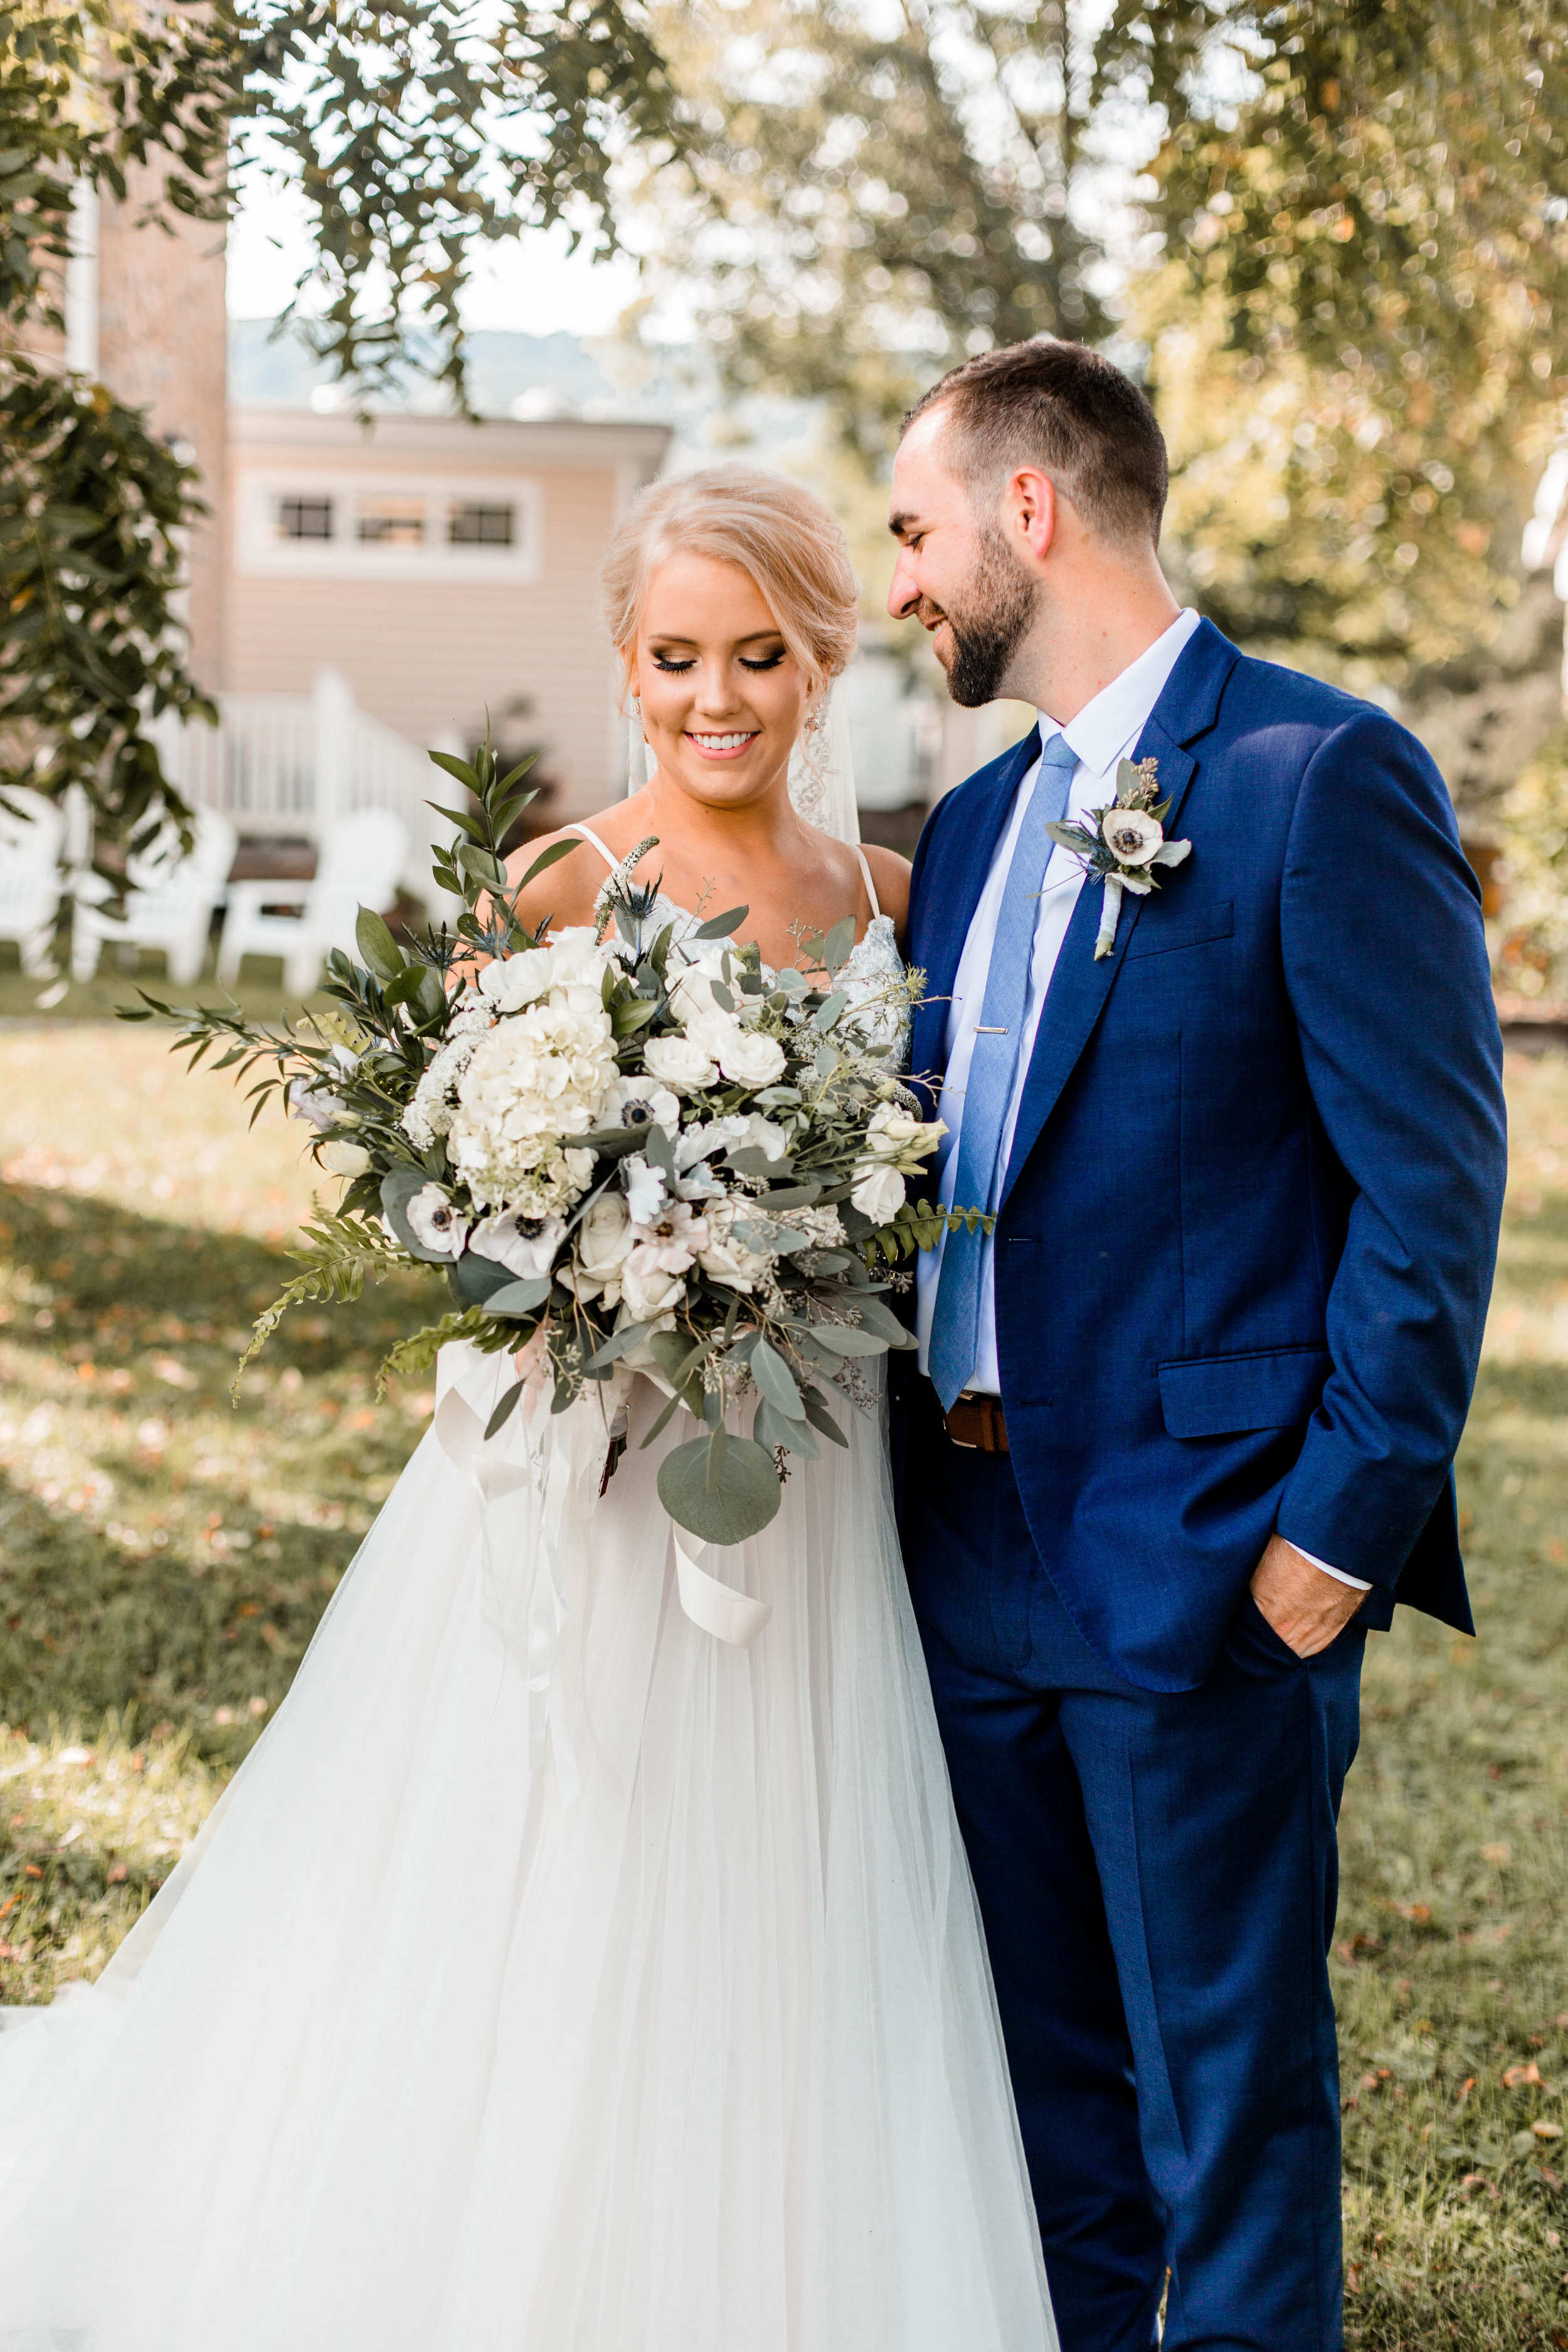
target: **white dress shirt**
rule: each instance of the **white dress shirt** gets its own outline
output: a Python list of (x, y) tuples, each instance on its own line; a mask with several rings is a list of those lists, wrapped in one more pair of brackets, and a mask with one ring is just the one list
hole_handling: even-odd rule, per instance
[[(1041, 749), (1059, 731), (1078, 758), (1067, 801), (1068, 820), (1114, 800), (1117, 764), (1132, 754), (1177, 660), (1199, 624), (1199, 614), (1185, 609), (1139, 657), (1089, 701), (1065, 729), (1043, 711), (1039, 715)], [(968, 929), (954, 979), (946, 1027), (946, 1067), (938, 1108), (949, 1129), (942, 1150), (940, 1200), (951, 1208), (959, 1157), (957, 1146), (975, 1029), (982, 1014), (999, 911), (1016, 839), (1041, 770), (1037, 757), (1021, 781)], [(1039, 1022), (1054, 969), (1085, 877), (1074, 854), (1058, 845), (1050, 855), (1037, 907), (1022, 1041), (998, 1159), (997, 1194), (1006, 1168)], [(994, 1310), (994, 1250), (989, 1238), (983, 1244), (975, 1367), (967, 1386), (973, 1391), (1000, 1395)], [(946, 1236), (931, 1251), (920, 1253), (917, 1268), (917, 1329), (920, 1370), (927, 1372), (929, 1340)], [(1331, 1575), (1363, 1590), (1362, 1582), (1313, 1559)]]

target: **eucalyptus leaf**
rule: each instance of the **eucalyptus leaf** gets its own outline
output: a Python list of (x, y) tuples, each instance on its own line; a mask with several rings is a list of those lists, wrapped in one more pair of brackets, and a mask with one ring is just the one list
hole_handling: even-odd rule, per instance
[(802, 1394), (806, 1415), (813, 1428), (842, 1447), (847, 1448), (849, 1441), (832, 1416), (816, 1386), (807, 1386)]
[(780, 1413), (791, 1421), (803, 1419), (805, 1412), (795, 1381), (783, 1358), (765, 1338), (759, 1338), (751, 1358), (751, 1370), (759, 1391)]
[(505, 1393), (490, 1415), (484, 1432), (484, 1437), (487, 1441), (497, 1433), (514, 1411), (521, 1395), (525, 1383), (520, 1380)]
[(507, 1317), (530, 1315), (548, 1298), (552, 1277), (547, 1274), (535, 1277), (510, 1281), (488, 1295), (482, 1301), (488, 1313)]
[(836, 974), (846, 961), (853, 949), (856, 925), (854, 917), (845, 917), (832, 926), (824, 940), (821, 961), (829, 974)]
[(458, 1296), (467, 1303), (486, 1306), (493, 1297), (514, 1286), (514, 1278), (506, 1268), (494, 1261), (466, 1251), (451, 1265), (451, 1280)]
[(690, 936), (699, 940), (715, 940), (731, 936), (745, 919), (749, 911), (748, 907), (742, 906), (730, 909), (702, 923)]
[(887, 1339), (890, 1346), (902, 1349), (913, 1343), (913, 1335), (887, 1305), (879, 1297), (862, 1292), (855, 1301), (864, 1328)]
[(759, 1533), (778, 1513), (782, 1492), (769, 1451), (752, 1440), (731, 1437), (723, 1448), (721, 1474), (711, 1490), (708, 1485), (711, 1438), (704, 1435), (675, 1449), (662, 1462), (658, 1475), (658, 1496), (675, 1523), (705, 1542), (724, 1546), (738, 1544)]
[(753, 1420), (752, 1434), (754, 1441), (770, 1449), (781, 1448), (808, 1459), (820, 1459), (820, 1450), (804, 1416), (798, 1420), (786, 1419), (763, 1397), (758, 1401)]
[(818, 1345), (841, 1357), (864, 1358), (883, 1354), (887, 1351), (888, 1342), (875, 1334), (849, 1326), (818, 1323), (811, 1327), (812, 1337)]
[(594, 1355), (587, 1360), (587, 1369), (595, 1370), (611, 1366), (641, 1340), (653, 1328), (649, 1321), (626, 1325), (616, 1330)]

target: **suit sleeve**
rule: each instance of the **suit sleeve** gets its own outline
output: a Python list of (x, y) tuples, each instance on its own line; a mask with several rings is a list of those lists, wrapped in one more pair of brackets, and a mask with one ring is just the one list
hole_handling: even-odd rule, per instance
[(1384, 1588), (1393, 1588), (1447, 1481), (1470, 1402), (1491, 1286), (1507, 1164), (1500, 1045), (1476, 882), (1461, 851), (1452, 808), (1438, 771), (1415, 740), (1380, 712), (1361, 711), (1323, 741), (1304, 774), (1288, 844), (1281, 897), (1281, 944), (1309, 1086), (1329, 1144), (1352, 1187), (1346, 1239), (1326, 1305), (1332, 1371), (1279, 1506), (1278, 1529), (1290, 1542)]

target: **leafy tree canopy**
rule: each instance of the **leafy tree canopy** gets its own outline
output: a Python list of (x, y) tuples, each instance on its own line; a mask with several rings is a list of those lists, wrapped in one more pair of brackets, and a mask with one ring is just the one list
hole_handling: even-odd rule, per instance
[[(1167, 134), (1152, 165), (1150, 212), (1164, 235), (1164, 265), (1134, 292), (1134, 320), (1152, 345), (1151, 377), (1181, 470), (1172, 523), (1207, 607), (1234, 633), (1308, 641), (1363, 676), (1402, 682), (1422, 666), (1463, 661), (1518, 595), (1517, 538), (1533, 462), (1562, 424), (1564, 298), (1568, 295), (1568, 97), (1563, 17), (1549, 0), (1289, 0), (1268, 10), (1198, 4), (1152, 9), (1122, 0), (1102, 39), (1098, 88), (1136, 90), (1164, 112)], [(1233, 102), (1219, 100), (1227, 60)]]
[(1058, 6), (983, 7), (963, 0), (747, 0), (663, 7), (657, 21), (690, 115), (689, 148), (653, 192), (666, 220), (663, 268), (693, 281), (702, 324), (732, 387), (823, 399), (841, 436), (866, 460), (881, 457), (914, 393), (968, 352), (1046, 331), (1097, 341), (1110, 323), (1084, 274), (1098, 247), (1070, 215), (1067, 194), (1080, 166), (1086, 88), (1070, 89), (1064, 15)]
[(1568, 82), (1556, 0), (1118, 0), (1110, 12), (1049, 0), (983, 7), (940, 0), (755, 0), (739, 8), (707, 3), (659, 19), (696, 118), (698, 199), (666, 174), (666, 268), (698, 276), (699, 304), (731, 386), (816, 394), (840, 441), (873, 465), (884, 459), (909, 396), (969, 352), (1045, 331), (1098, 341), (1120, 326), (1118, 347), (1146, 369), (1177, 463), (1170, 540), (1199, 600), (1235, 635), (1274, 639), (1366, 682), (1464, 658), (1517, 595), (1514, 524), (1538, 445), (1557, 430), (1568, 232)]
[(133, 164), (155, 168), (159, 207), (220, 219), (231, 200), (230, 144), (239, 133), (240, 169), (273, 168), (293, 177), (314, 219), (317, 252), (301, 287), (300, 325), (340, 375), (372, 392), (409, 366), (435, 373), (464, 402), (460, 296), (485, 245), (563, 218), (576, 236), (589, 220), (614, 242), (608, 170), (620, 143), (671, 134), (673, 108), (663, 60), (636, 0), (0, 0), (0, 784), (86, 788), (103, 838), (135, 831), (160, 798), (179, 813), (146, 727), (164, 709), (195, 717), (209, 709), (184, 667), (176, 607), (182, 529), (200, 511), (195, 474), (110, 393), (68, 375), (36, 347), (60, 328), (74, 189), (84, 183), (123, 200)]

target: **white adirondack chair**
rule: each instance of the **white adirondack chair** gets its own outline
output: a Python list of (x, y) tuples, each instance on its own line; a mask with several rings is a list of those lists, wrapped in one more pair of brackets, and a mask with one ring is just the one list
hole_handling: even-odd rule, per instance
[(0, 804), (0, 938), (18, 943), (23, 971), (34, 978), (50, 977), (52, 936), (61, 898), (60, 857), (66, 821), (62, 808), (30, 791), (18, 789), (6, 793), (16, 814)]
[(193, 849), (182, 857), (174, 823), (165, 823), (146, 850), (127, 859), (127, 891), (123, 917), (110, 915), (90, 898), (90, 877), (79, 877), (72, 927), (71, 976), (79, 982), (94, 977), (104, 941), (164, 951), (170, 981), (187, 986), (199, 977), (205, 959), (213, 915), (222, 899), (238, 839), (230, 819), (216, 811), (202, 807), (195, 813)]
[(232, 985), (247, 952), (283, 958), (286, 986), (292, 995), (305, 995), (317, 984), (326, 955), (334, 948), (355, 954), (355, 919), (362, 905), (380, 911), (394, 902), (408, 845), (407, 830), (400, 818), (383, 809), (365, 809), (332, 820), (322, 831), (317, 873), (310, 883), (246, 882), (231, 886), (219, 953), (218, 977)]

